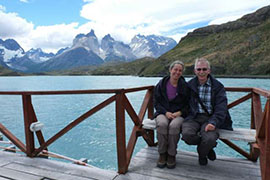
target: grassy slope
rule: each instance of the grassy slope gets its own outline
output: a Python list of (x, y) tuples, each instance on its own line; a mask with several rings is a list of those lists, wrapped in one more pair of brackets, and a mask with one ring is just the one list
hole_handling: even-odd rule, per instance
[(3, 67), (0, 65), (0, 76), (17, 76), (21, 75), (21, 74), (8, 69)]
[(186, 65), (186, 74), (192, 74), (192, 64), (194, 63), (194, 59), (198, 57), (206, 57), (211, 62), (213, 73), (217, 74), (234, 75), (270, 75), (270, 19), (259, 26), (248, 28), (239, 29), (234, 31), (230, 31), (211, 34), (207, 36), (200, 36), (186, 37), (173, 49), (159, 58), (144, 70), (141, 74), (147, 76), (156, 75), (157, 73), (162, 74), (166, 72), (169, 64), (176, 59), (182, 60)]

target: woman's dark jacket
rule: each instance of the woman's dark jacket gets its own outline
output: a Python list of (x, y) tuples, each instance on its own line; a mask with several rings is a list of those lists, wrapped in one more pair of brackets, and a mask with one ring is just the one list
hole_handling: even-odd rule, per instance
[[(232, 121), (229, 113), (227, 107), (227, 101), (226, 92), (224, 87), (223, 84), (210, 75), (209, 76), (209, 77), (211, 81), (211, 102), (213, 110), (212, 114), (210, 115), (209, 122), (210, 123), (216, 126), (217, 128), (224, 129), (232, 130)], [(195, 77), (188, 82), (188, 85), (191, 90), (190, 91), (191, 94), (189, 103), (190, 107), (190, 111), (188, 117), (184, 120), (187, 120), (195, 118), (197, 114), (198, 110), (198, 88), (199, 82), (197, 77)]]
[(173, 112), (181, 111), (182, 115), (180, 116), (185, 117), (186, 117), (188, 113), (188, 107), (189, 91), (187, 83), (183, 77), (181, 76), (178, 81), (177, 90), (177, 94), (175, 98), (170, 101), (169, 100), (167, 96), (166, 86), (170, 78), (170, 76), (164, 76), (155, 87), (154, 92), (154, 106), (156, 110), (154, 117), (158, 116), (160, 114), (166, 114), (166, 112), (170, 112), (175, 113)]

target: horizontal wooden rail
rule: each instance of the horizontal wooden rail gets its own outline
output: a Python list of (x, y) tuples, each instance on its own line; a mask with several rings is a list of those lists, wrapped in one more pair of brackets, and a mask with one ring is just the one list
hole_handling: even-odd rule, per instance
[(0, 95), (62, 95), (79, 94), (103, 94), (118, 93), (123, 90), (121, 89), (98, 89), (94, 90), (73, 90), (55, 91), (0, 91)]
[(252, 92), (252, 89), (254, 88), (250, 87), (225, 87), (225, 90), (231, 92)]

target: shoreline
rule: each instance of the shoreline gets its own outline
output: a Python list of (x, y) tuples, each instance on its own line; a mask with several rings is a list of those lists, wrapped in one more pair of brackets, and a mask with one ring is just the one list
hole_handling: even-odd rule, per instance
[[(270, 75), (266, 76), (268, 75), (214, 75), (214, 74), (212, 75), (216, 78), (234, 78), (249, 79), (270, 79)], [(187, 78), (194, 77), (194, 75), (193, 75), (182, 75), (185, 77), (189, 77)]]
[[(135, 76), (133, 75), (112, 75), (114, 74), (110, 75), (106, 74), (107, 75), (102, 75), (80, 74), (66, 74), (60, 75), (42, 74), (27, 74), (17, 75), (11, 74), (13, 75), (7, 74), (9, 75), (4, 74), (0, 74), (0, 77), (14, 77), (31, 76)], [(214, 77), (217, 78), (233, 78), (250, 79), (270, 79), (270, 75), (217, 75), (213, 74)], [(191, 78), (195, 76), (196, 75), (183, 75), (183, 77), (187, 78)], [(162, 76), (137, 76), (140, 77), (164, 77)]]

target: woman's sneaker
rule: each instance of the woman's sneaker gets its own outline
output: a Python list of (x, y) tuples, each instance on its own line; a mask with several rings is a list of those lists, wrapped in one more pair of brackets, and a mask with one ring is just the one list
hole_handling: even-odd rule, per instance
[(162, 153), (159, 155), (159, 159), (157, 163), (157, 167), (162, 168), (164, 168), (166, 166), (167, 160), (167, 153)]
[(168, 155), (167, 162), (167, 168), (171, 169), (175, 168), (176, 164), (176, 157), (174, 156)]

